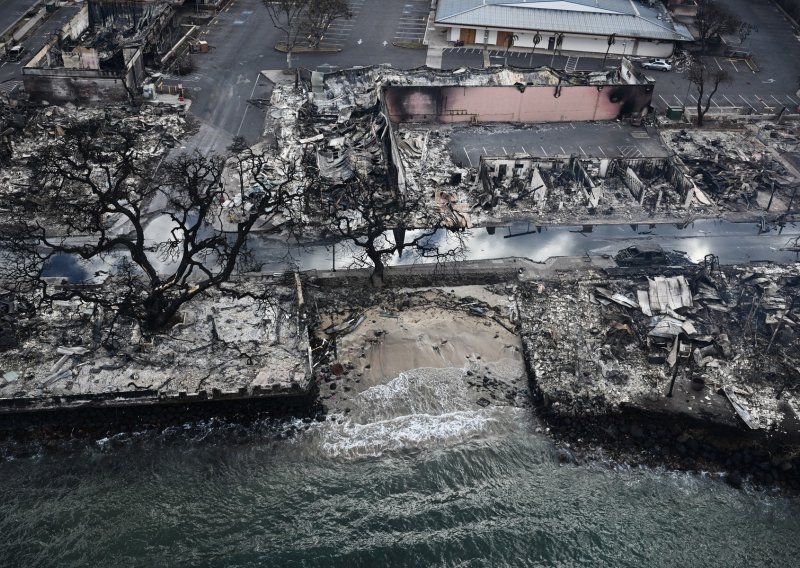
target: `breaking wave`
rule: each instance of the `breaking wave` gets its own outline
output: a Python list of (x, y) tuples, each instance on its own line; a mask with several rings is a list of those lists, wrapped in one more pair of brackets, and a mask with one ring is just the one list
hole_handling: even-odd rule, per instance
[(507, 406), (478, 407), (476, 401), (480, 395), (468, 389), (464, 376), (466, 369), (454, 368), (422, 368), (403, 373), (384, 384), (374, 386), (355, 396), (352, 414), (332, 416), (333, 420), (320, 425), (320, 447), (326, 455), (347, 458), (372, 457), (389, 452), (413, 451), (448, 446), (481, 437), (489, 437), (512, 422), (498, 415), (523, 411)]
[(322, 438), (321, 447), (326, 454), (332, 457), (376, 457), (388, 452), (396, 452), (452, 445), (473, 438), (484, 431), (487, 424), (495, 420), (486, 411), (459, 411), (440, 415), (415, 414), (362, 424), (345, 421), (338, 423), (330, 423)]

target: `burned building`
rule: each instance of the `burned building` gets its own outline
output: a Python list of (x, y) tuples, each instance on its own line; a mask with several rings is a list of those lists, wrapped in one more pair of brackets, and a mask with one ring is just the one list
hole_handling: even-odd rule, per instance
[[(286, 86), (275, 89), (268, 125), (283, 148), (305, 157), (308, 173), (319, 179), (321, 188), (335, 186), (356, 176), (371, 177), (401, 194), (429, 189), (431, 176), (443, 184), (456, 179), (460, 185), (474, 184), (476, 178), (463, 168), (459, 169), (444, 153), (445, 136), (438, 136), (451, 127), (475, 128), (481, 125), (545, 123), (571, 121), (601, 121), (640, 117), (649, 111), (653, 85), (636, 72), (626, 59), (619, 69), (597, 72), (565, 72), (546, 67), (531, 69), (498, 68), (445, 71), (423, 68), (404, 71), (385, 66), (350, 69), (328, 74), (312, 73), (305, 75), (309, 97)], [(448, 207), (449, 198), (445, 197), (437, 206)], [(435, 171), (422, 172), (431, 164), (436, 164)]]
[(691, 217), (718, 218), (740, 221), (765, 216), (787, 218), (798, 202), (794, 189), (799, 172), (789, 163), (796, 139), (792, 126), (751, 126), (746, 148), (737, 148), (737, 134), (687, 134), (682, 131), (657, 131), (635, 124), (649, 109), (654, 85), (637, 74), (626, 59), (617, 70), (569, 73), (545, 67), (526, 69), (502, 67), (448, 71), (422, 68), (405, 71), (379, 66), (305, 75), (305, 90), (282, 84), (274, 91), (267, 129), (282, 151), (305, 161), (303, 170), (324, 192), (357, 177), (371, 179), (377, 187), (406, 196), (427, 196), (427, 203), (459, 227), (493, 226), (523, 220), (539, 224), (628, 223), (646, 218), (653, 223), (683, 223)]
[(25, 89), (32, 100), (44, 100), (57, 104), (67, 102), (103, 102), (128, 101), (138, 89), (145, 77), (145, 66), (156, 66), (177, 38), (177, 27), (175, 19), (175, 6), (182, 1), (144, 0), (89, 0), (76, 16), (64, 25), (60, 32), (39, 51), (22, 70)]
[(594, 158), (560, 157), (546, 158), (521, 156), (481, 157), (479, 168), (480, 184), (476, 187), (483, 210), (491, 210), (501, 205), (523, 209), (526, 217), (535, 217), (545, 213), (555, 217), (563, 210), (580, 217), (580, 213), (626, 211), (631, 210), (640, 216), (665, 215), (671, 210), (687, 209), (697, 197), (699, 206), (706, 204), (707, 200), (690, 180), (678, 161), (668, 157), (628, 158)]

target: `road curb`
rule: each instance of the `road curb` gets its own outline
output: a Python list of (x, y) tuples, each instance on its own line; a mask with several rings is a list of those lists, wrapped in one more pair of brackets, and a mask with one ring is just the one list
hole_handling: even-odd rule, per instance
[[(9, 34), (13, 35), (15, 30), (31, 11), (33, 11), (35, 8), (43, 6), (45, 0), (37, 0), (33, 5), (14, 22), (4, 30), (0, 34), (0, 42)], [(9, 38), (13, 41), (13, 37)]]
[(287, 53), (289, 50), (292, 53), (338, 53), (343, 50), (340, 48), (315, 48), (299, 47), (295, 47), (290, 50), (286, 48), (285, 42), (280, 42), (274, 46), (275, 51), (283, 53)]

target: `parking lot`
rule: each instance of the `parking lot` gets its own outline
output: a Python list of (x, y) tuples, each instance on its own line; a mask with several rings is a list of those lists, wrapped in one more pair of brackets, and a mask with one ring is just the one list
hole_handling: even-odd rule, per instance
[(350, 19), (341, 18), (334, 21), (329, 28), (319, 46), (323, 48), (335, 48), (339, 49), (343, 48), (347, 45), (353, 30), (355, 28), (358, 17), (365, 3), (365, 0), (349, 0), (349, 4), (352, 15)]
[(397, 22), (393, 41), (398, 42), (414, 42), (421, 43), (425, 34), (430, 8), (430, 0), (404, 0), (402, 13)]

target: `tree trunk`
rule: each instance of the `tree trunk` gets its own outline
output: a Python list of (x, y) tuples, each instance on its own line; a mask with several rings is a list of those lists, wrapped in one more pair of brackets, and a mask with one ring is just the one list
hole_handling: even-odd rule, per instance
[(164, 328), (173, 320), (183, 302), (173, 299), (168, 299), (159, 294), (150, 297), (146, 299), (143, 305), (145, 309), (146, 316), (143, 321), (144, 327), (150, 331), (156, 331)]
[(385, 266), (382, 260), (382, 255), (373, 250), (371, 251), (367, 251), (367, 255), (373, 263), (374, 268), (369, 280), (373, 286), (379, 288), (383, 286), (384, 282), (384, 278)]

